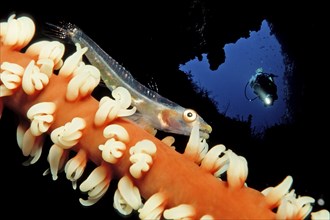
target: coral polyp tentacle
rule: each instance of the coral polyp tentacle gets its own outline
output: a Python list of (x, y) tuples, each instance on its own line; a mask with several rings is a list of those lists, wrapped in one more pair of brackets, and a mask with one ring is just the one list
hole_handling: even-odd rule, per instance
[(192, 131), (190, 135), (189, 140), (185, 149), (184, 154), (185, 156), (194, 162), (198, 164), (200, 164), (200, 163), (205, 156), (207, 151), (208, 151), (208, 145), (205, 140), (206, 139), (201, 139), (199, 135), (199, 131), (200, 129), (199, 124), (197, 124), (193, 126)]
[(138, 153), (130, 156), (130, 160), (132, 163), (130, 170), (131, 175), (136, 178), (140, 178), (144, 172), (147, 172), (150, 168), (151, 163), (152, 165), (152, 157), (148, 154), (142, 153)]
[(166, 204), (166, 195), (165, 197), (164, 193), (158, 192), (153, 195), (144, 203), (143, 207), (138, 210), (139, 214), (139, 218), (144, 220), (151, 219), (161, 219), (163, 211), (164, 211)]
[(23, 89), (26, 94), (30, 95), (34, 94), (36, 90), (39, 91), (43, 89), (48, 83), (49, 81), (49, 77), (47, 74), (40, 72), (40, 71), (39, 67), (35, 65), (35, 61), (33, 60), (32, 60), (25, 69), (24, 74), (22, 80), (22, 87)]
[(274, 207), (278, 206), (281, 199), (288, 191), (292, 185), (293, 179), (291, 176), (287, 176), (280, 184), (275, 187), (269, 187), (263, 190), (262, 193), (265, 195), (267, 203), (270, 205), (268, 206)]
[(288, 193), (281, 199), (280, 204), (277, 210), (276, 217), (278, 219), (302, 219), (306, 218), (309, 213), (310, 213), (312, 208), (311, 204), (315, 202), (316, 201), (312, 198), (307, 196), (296, 198), (296, 193), (295, 195), (294, 190), (292, 190)]
[(41, 72), (48, 76), (48, 77), (52, 77), (51, 76), (53, 72), (54, 66), (54, 62), (51, 60), (47, 58), (42, 58), (44, 59), (40, 59), (37, 61), (37, 65), (41, 66), (40, 67), (40, 72)]
[(195, 210), (193, 207), (193, 206), (186, 204), (182, 204), (175, 207), (165, 210), (163, 216), (167, 219), (194, 219), (195, 211)]
[(16, 15), (14, 14), (8, 18), (7, 22), (1, 22), (0, 25), (0, 37), (1, 41), (4, 45), (12, 47), (18, 50), (22, 49), (24, 47), (30, 42), (33, 37), (35, 33), (35, 25), (33, 21), (28, 17), (24, 16), (17, 19), (15, 19)]
[(103, 136), (106, 138), (113, 138), (113, 137), (120, 141), (124, 142), (125, 143), (129, 142), (130, 138), (129, 139), (129, 135), (126, 129), (122, 126), (115, 124), (109, 124), (103, 131)]
[(124, 117), (133, 115), (135, 113), (136, 109), (135, 107), (128, 109), (130, 107), (131, 101), (131, 97), (129, 93), (126, 89), (122, 87), (119, 87), (114, 90), (113, 89), (112, 95), (114, 99), (112, 99), (109, 97), (105, 96), (101, 98), (99, 105), (98, 111), (96, 112), (94, 122), (96, 126), (100, 126), (110, 122), (119, 117)]
[(103, 164), (94, 169), (92, 172), (84, 182), (83, 181), (79, 187), (79, 189), (83, 192), (87, 192), (88, 194), (88, 199), (86, 200), (80, 198), (79, 200), (81, 204), (85, 206), (89, 206), (94, 204), (102, 198), (108, 189), (112, 178), (111, 173), (111, 171), (109, 167)]
[(126, 144), (120, 141), (116, 141), (114, 138), (110, 138), (112, 139), (107, 140), (105, 144), (103, 145), (99, 145), (99, 148), (102, 152), (102, 156), (103, 160), (109, 163), (115, 164), (123, 155), (126, 149)]
[(247, 163), (246, 159), (244, 157), (236, 155), (233, 151), (227, 149), (227, 153), (229, 158), (229, 164), (227, 172), (227, 179), (228, 183), (231, 188), (239, 188), (243, 187), (248, 174), (248, 170)]
[[(65, 50), (65, 46), (57, 41), (47, 42), (49, 41), (45, 42), (42, 41), (43, 44), (45, 44), (41, 46), (40, 45), (41, 49), (37, 54), (38, 54), (38, 58), (39, 60), (47, 58), (48, 59), (52, 60), (54, 63), (54, 69), (57, 70), (63, 65), (63, 61), (62, 58), (64, 54)], [(29, 53), (29, 49), (34, 45), (30, 45), (32, 46), (28, 48), (27, 53)]]
[(24, 72), (24, 68), (19, 65), (14, 63), (4, 62), (0, 65), (0, 70), (4, 70), (0, 73), (0, 97), (8, 96), (13, 94), (13, 91), (21, 85), (22, 77)]
[(72, 147), (77, 144), (82, 135), (82, 130), (85, 128), (86, 124), (83, 118), (76, 117), (72, 119), (72, 121), (67, 123), (63, 126), (57, 128), (52, 131), (51, 136), (52, 141), (57, 145), (64, 149), (68, 149)]
[(63, 64), (63, 62), (62, 58), (64, 54), (65, 50), (65, 46), (61, 43), (57, 41), (40, 41), (33, 44), (27, 48), (26, 53), (27, 54), (33, 57), (38, 57), (38, 60), (47, 60), (45, 59), (52, 61), (53, 65), (52, 65), (55, 70), (59, 69)]
[(54, 119), (53, 113), (54, 114), (56, 107), (55, 103), (49, 102), (41, 102), (43, 103), (38, 103), (34, 105), (28, 110), (27, 114), (27, 118), (31, 120), (31, 127), (30, 125), (31, 132), (34, 136), (38, 136), (48, 131), (48, 130), (52, 123)]
[(22, 164), (26, 165), (35, 164), (33, 163), (37, 162), (40, 157), (42, 152), (42, 148), (44, 141), (45, 137), (43, 135), (39, 135), (37, 136), (32, 133), (30, 128), (28, 128), (24, 125), (23, 124), (19, 124), (17, 128), (17, 141), (18, 145), (22, 151), (23, 155), (26, 156), (30, 156), (30, 158)]
[[(69, 152), (56, 144), (53, 144), (50, 148), (48, 156), (48, 159), (47, 157), (50, 167), (50, 173), (52, 174), (52, 178), (53, 180), (57, 180), (58, 176), (57, 175), (59, 171), (63, 168), (68, 158), (68, 154)], [(48, 174), (49, 171), (47, 169), (44, 173), (44, 175)]]
[(330, 219), (330, 214), (328, 210), (322, 209), (324, 210), (317, 211), (315, 212), (311, 212), (311, 217), (313, 220), (322, 219)]
[(64, 169), (66, 174), (67, 179), (71, 180), (73, 188), (76, 189), (77, 185), (77, 181), (82, 175), (86, 167), (87, 161), (88, 159), (86, 151), (82, 149), (80, 149), (75, 156), (76, 157), (71, 158), (66, 164)]
[(172, 136), (166, 136), (166, 137), (162, 139), (162, 142), (175, 149), (175, 147), (173, 145), (175, 141), (175, 138)]
[[(119, 179), (118, 188), (115, 192), (113, 206), (123, 215), (128, 215), (134, 211), (138, 211), (140, 219), (199, 219), (204, 220), (225, 219), (304, 219), (311, 213), (312, 219), (329, 219), (330, 213), (326, 209), (310, 213), (315, 199), (307, 196), (297, 196), (293, 190), (289, 191), (294, 180), (290, 175), (276, 187), (270, 187), (261, 192), (250, 187), (245, 183), (248, 173), (247, 160), (222, 145), (216, 145), (208, 150), (208, 144), (200, 135), (207, 136), (211, 129), (196, 122), (193, 128), (183, 155), (170, 148), (174, 142), (174, 137), (167, 137), (161, 140), (142, 129), (128, 116), (134, 116), (136, 109), (130, 104), (137, 104), (136, 93), (134, 97), (126, 89), (119, 87), (112, 92), (112, 98), (104, 97), (99, 101), (92, 97), (91, 93), (99, 81), (100, 70), (82, 61), (84, 55), (87, 51), (90, 60), (95, 53), (89, 53), (89, 48), (76, 45), (77, 51), (63, 62), (64, 45), (55, 41), (36, 43), (29, 47), (25, 54), (19, 51), (30, 42), (35, 30), (33, 21), (27, 17), (15, 19), (15, 14), (5, 22), (0, 22), (0, 117), (3, 107), (7, 107), (24, 119), (17, 128), (17, 142), (24, 155), (31, 157), (24, 164), (33, 164), (40, 158), (45, 136), (49, 135), (54, 144), (50, 147), (47, 159), (50, 167), (44, 174), (51, 173), (53, 181), (57, 179), (59, 172), (64, 171), (68, 180), (72, 181), (73, 188), (77, 188), (77, 182), (81, 179), (89, 160), (95, 168), (79, 187), (80, 191), (87, 194), (87, 199), (79, 198), (80, 203), (85, 206), (93, 205), (102, 198), (107, 191), (113, 178)], [(121, 80), (129, 80), (133, 77), (117, 63), (112, 63), (118, 71), (124, 74)], [(69, 30), (58, 29), (61, 34), (73, 34), (76, 30), (74, 26)], [(153, 98), (162, 98), (164, 103), (173, 103), (155, 94)], [(226, 180), (218, 181), (225, 171), (227, 175)], [(160, 109), (147, 109), (155, 113)], [(77, 154), (69, 159), (73, 150)], [(58, 75), (52, 73), (59, 68)], [(141, 116), (149, 116), (141, 111)], [(25, 123), (31, 121), (30, 126)]]
[(199, 157), (198, 155), (199, 151), (200, 148), (198, 147), (200, 146), (199, 139), (199, 134), (198, 136), (199, 130), (199, 126), (195, 126), (197, 125), (193, 126), (192, 131), (190, 135), (189, 140), (185, 149), (184, 155), (188, 158), (194, 162), (197, 162)]
[(205, 215), (201, 217), (200, 220), (214, 220), (213, 216), (209, 215)]
[[(217, 145), (215, 146), (209, 150), (204, 158), (201, 163), (201, 168), (204, 169), (209, 172), (215, 176), (219, 176), (224, 172), (226, 171), (228, 167), (228, 162), (227, 164), (228, 158), (229, 157), (224, 154), (223, 156), (222, 154), (225, 152), (226, 148), (224, 145)], [(219, 157), (220, 155), (222, 156), (220, 157)]]
[(137, 210), (142, 206), (142, 202), (139, 190), (138, 188), (134, 186), (132, 182), (128, 176), (124, 176), (119, 180), (118, 184), (118, 188), (115, 193), (114, 196), (114, 205), (113, 203), (114, 208), (122, 214), (125, 215), (129, 215), (133, 210)]
[(85, 48), (81, 48), (79, 44), (76, 45), (77, 50), (74, 54), (70, 55), (64, 62), (59, 72), (59, 75), (68, 77), (69, 76), (81, 65), (83, 64), (82, 58), (84, 54), (87, 50), (86, 46)]
[(68, 84), (66, 95), (66, 98), (70, 101), (74, 101), (79, 97), (83, 98), (84, 97), (91, 94), (91, 93), (99, 83), (100, 81), (100, 73), (98, 69), (93, 66), (89, 65), (83, 65), (75, 71), (75, 74)]
[(155, 155), (157, 149), (154, 143), (148, 140), (143, 140), (139, 142), (134, 146), (129, 149), (130, 155), (131, 155), (129, 159), (132, 163), (129, 170), (130, 170), (131, 175), (137, 179), (141, 177), (143, 173), (147, 172), (152, 164), (153, 161), (152, 156)]

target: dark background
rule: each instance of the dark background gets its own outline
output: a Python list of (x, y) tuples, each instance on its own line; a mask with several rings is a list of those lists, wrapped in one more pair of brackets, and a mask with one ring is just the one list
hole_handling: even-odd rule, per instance
[[(33, 41), (49, 38), (43, 34), (45, 22), (57, 23), (61, 21), (67, 21), (77, 25), (114, 58), (129, 70), (142, 84), (147, 84), (152, 79), (157, 84), (160, 94), (182, 105), (196, 109), (205, 120), (211, 123), (214, 130), (209, 141), (210, 146), (221, 143), (247, 159), (249, 167), (248, 186), (259, 190), (278, 184), (288, 175), (293, 175), (293, 187), (298, 195), (305, 195), (325, 199), (325, 208), (329, 209), (329, 157), (327, 153), (328, 143), (328, 110), (326, 106), (329, 94), (325, 79), (329, 72), (326, 59), (328, 43), (326, 36), (326, 7), (320, 3), (287, 5), (272, 1), (242, 3), (238, 2), (226, 3), (214, 3), (219, 1), (197, 1), (178, 1), (174, 3), (167, 1), (110, 1), (106, 3), (98, 1), (71, 3), (75, 6), (68, 6), (69, 2), (45, 2), (41, 4), (21, 3), (13, 1), (0, 6), (0, 19), (5, 20), (13, 13), (31, 16), (36, 23), (37, 34)], [(247, 37), (250, 30), (257, 30), (264, 18), (270, 23), (274, 33), (282, 45), (284, 53), (295, 63), (292, 77), (288, 79), (294, 88), (288, 100), (295, 117), (291, 124), (278, 124), (265, 130), (263, 136), (252, 134), (249, 122), (231, 119), (219, 114), (213, 102), (207, 98), (207, 92), (196, 89), (184, 73), (178, 70), (179, 65), (207, 52), (211, 69), (216, 69), (224, 60), (224, 53), (222, 49), (225, 44), (237, 41), (241, 37)], [(0, 122), (2, 158), (1, 162), (2, 172), (1, 184), (2, 199), (1, 214), (7, 213), (14, 217), (24, 215), (28, 216), (57, 217), (73, 216), (119, 218), (112, 206), (113, 193), (117, 182), (114, 180), (106, 196), (93, 207), (82, 207), (78, 200), (82, 195), (78, 190), (74, 191), (70, 183), (62, 173), (57, 181), (52, 181), (50, 176), (43, 177), (42, 173), (48, 168), (46, 157), (51, 143), (47, 140), (42, 157), (37, 163), (28, 167), (21, 166), (25, 159), (17, 145), (15, 136), (18, 117), (6, 108)], [(181, 152), (188, 139), (178, 135), (176, 145)], [(105, 88), (98, 88), (95, 93), (95, 98), (109, 93)], [(314, 210), (324, 208), (315, 204)], [(73, 47), (68, 44), (68, 51)], [(166, 135), (160, 132), (160, 137)], [(132, 219), (138, 218), (133, 215)]]

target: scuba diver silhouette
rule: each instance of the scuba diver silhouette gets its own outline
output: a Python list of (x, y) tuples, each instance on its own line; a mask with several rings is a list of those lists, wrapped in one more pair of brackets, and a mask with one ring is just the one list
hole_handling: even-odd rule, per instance
[[(249, 101), (253, 101), (257, 98), (258, 98), (263, 102), (265, 106), (270, 106), (278, 99), (277, 92), (277, 87), (274, 81), (274, 78), (278, 76), (277, 75), (270, 73), (263, 72), (263, 68), (259, 68), (256, 70), (256, 74), (252, 76), (248, 82), (245, 87), (245, 96)], [(248, 98), (246, 93), (246, 89), (249, 84), (253, 91), (256, 95), (256, 97), (252, 98), (253, 99)]]

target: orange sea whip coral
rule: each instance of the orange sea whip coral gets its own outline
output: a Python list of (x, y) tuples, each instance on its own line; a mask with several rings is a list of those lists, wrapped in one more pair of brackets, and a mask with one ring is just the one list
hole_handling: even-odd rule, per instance
[[(289, 175), (276, 187), (270, 187), (260, 192), (245, 185), (248, 171), (247, 161), (222, 145), (217, 145), (209, 149), (207, 143), (199, 138), (198, 125), (193, 128), (184, 154), (180, 154), (171, 147), (173, 141), (170, 137), (160, 140), (124, 118), (134, 113), (135, 109), (130, 107), (130, 94), (122, 86), (112, 92), (112, 97), (103, 97), (99, 102), (90, 95), (100, 80), (99, 70), (83, 62), (82, 57), (87, 49), (77, 45), (77, 51), (63, 62), (64, 45), (56, 41), (40, 41), (29, 46), (23, 54), (20, 50), (28, 45), (34, 34), (35, 26), (31, 19), (27, 17), (16, 18), (13, 14), (6, 22), (2, 22), (0, 28), (1, 45), (0, 52), (0, 116), (5, 106), (24, 118), (17, 130), (17, 139), (24, 156), (29, 156), (28, 164), (34, 164), (40, 157), (45, 136), (49, 134), (53, 143), (49, 150), (48, 159), (51, 168), (44, 174), (50, 173), (55, 181), (59, 171), (63, 170), (75, 189), (89, 159), (95, 164), (95, 168), (91, 173), (79, 186), (80, 191), (88, 193), (88, 200), (80, 199), (81, 204), (86, 206), (93, 205), (106, 193), (112, 179), (119, 179), (118, 188), (114, 194), (114, 208), (124, 215), (128, 215), (134, 210), (138, 212), (140, 219), (303, 219), (310, 213), (314, 199), (307, 196), (297, 197), (293, 190), (289, 191), (293, 180)], [(313, 219), (329, 219), (329, 212), (325, 209), (311, 214)], [(228, 181), (223, 181), (218, 177), (226, 171)], [(70, 158), (69, 151), (73, 151), (77, 154)], [(57, 75), (52, 73), (58, 71)]]

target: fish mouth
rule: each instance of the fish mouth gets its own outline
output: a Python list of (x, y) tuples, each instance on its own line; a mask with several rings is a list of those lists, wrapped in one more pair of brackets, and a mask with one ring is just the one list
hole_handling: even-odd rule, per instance
[(202, 138), (207, 139), (209, 138), (209, 134), (212, 132), (212, 128), (211, 126), (207, 124), (203, 124), (200, 128), (200, 130), (199, 128), (200, 135)]

